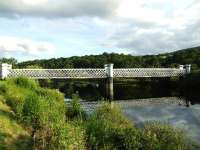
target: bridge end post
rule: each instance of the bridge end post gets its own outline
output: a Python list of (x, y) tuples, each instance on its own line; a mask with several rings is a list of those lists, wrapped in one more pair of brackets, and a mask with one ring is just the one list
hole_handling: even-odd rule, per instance
[(190, 74), (191, 72), (191, 64), (187, 64), (185, 65), (186, 73), (186, 74)]
[(110, 100), (108, 101), (112, 101), (114, 98), (113, 83), (113, 68), (114, 64), (105, 64), (104, 66), (107, 77), (106, 82), (106, 90), (107, 98)]
[(184, 69), (184, 65), (179, 65), (179, 69), (182, 70)]
[(0, 65), (0, 79), (4, 79), (7, 78), (9, 73), (12, 68), (12, 65), (11, 64), (3, 63), (1, 64)]

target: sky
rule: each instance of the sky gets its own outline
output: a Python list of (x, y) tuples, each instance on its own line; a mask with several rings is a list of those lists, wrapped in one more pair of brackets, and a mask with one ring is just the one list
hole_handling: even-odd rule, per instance
[(36, 59), (43, 59), (63, 57), (78, 56), (94, 54), (100, 54), (104, 52), (112, 53), (110, 52), (138, 55), (163, 53), (191, 47), (200, 46), (200, 0), (0, 0), (0, 57), (13, 57), (21, 61)]

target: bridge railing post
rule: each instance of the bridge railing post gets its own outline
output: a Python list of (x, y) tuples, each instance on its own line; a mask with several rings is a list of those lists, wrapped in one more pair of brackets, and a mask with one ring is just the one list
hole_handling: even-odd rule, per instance
[(114, 64), (105, 64), (104, 66), (107, 78), (106, 81), (106, 91), (107, 97), (111, 102), (114, 98), (113, 83), (113, 68)]
[(182, 70), (184, 69), (184, 65), (179, 65), (179, 69)]
[(187, 64), (185, 65), (186, 73), (186, 74), (190, 74), (191, 72), (191, 64)]
[(0, 63), (0, 79), (4, 79), (7, 78), (9, 73), (12, 68), (12, 65), (6, 63), (2, 63), (1, 65)]

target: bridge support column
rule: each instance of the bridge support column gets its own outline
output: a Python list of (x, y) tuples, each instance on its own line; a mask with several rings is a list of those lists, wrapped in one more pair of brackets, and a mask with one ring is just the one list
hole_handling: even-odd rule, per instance
[(107, 99), (109, 99), (109, 101), (112, 101), (114, 98), (113, 83), (113, 64), (106, 64), (105, 66), (104, 64), (106, 75), (107, 75), (106, 84), (106, 91)]
[(3, 62), (0, 66), (0, 79), (4, 79), (7, 78), (8, 74), (9, 74), (9, 70), (12, 69), (12, 65), (4, 63)]
[[(191, 73), (191, 65), (189, 64), (185, 64), (187, 65), (181, 65), (180, 64), (179, 69), (184, 70), (185, 68), (184, 75), (180, 77), (179, 76), (179, 80), (184, 80), (182, 79), (186, 78), (187, 75)], [(191, 103), (189, 99), (187, 98), (185, 101), (185, 103), (186, 107), (190, 107)], [(184, 90), (181, 90), (180, 93), (184, 93)]]

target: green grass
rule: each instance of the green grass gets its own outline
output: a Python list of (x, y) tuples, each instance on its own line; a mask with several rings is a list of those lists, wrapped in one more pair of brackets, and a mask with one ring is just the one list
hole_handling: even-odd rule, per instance
[(30, 150), (30, 143), (31, 141), (29, 133), (15, 120), (15, 117), (13, 112), (10, 107), (0, 100), (0, 149), (2, 150), (6, 149), (11, 150), (24, 150), (29, 148)]
[[(0, 81), (0, 99), (2, 103), (2, 109), (1, 114), (4, 115), (0, 118), (0, 122), (3, 124), (0, 127), (2, 132), (0, 142), (2, 143), (0, 149), (27, 149), (25, 144), (28, 142), (26, 140), (30, 138), (32, 142), (33, 149), (46, 149), (50, 150), (57, 149), (68, 149), (74, 145), (74, 149), (84, 149), (85, 143), (84, 132), (77, 127), (66, 122), (66, 107), (64, 101), (64, 95), (58, 91), (44, 88), (40, 87), (37, 81), (26, 78), (20, 77), (18, 78), (13, 78), (2, 81)], [(10, 142), (5, 138), (13, 137), (13, 140), (9, 140)], [(20, 130), (21, 124), (26, 128)], [(6, 132), (7, 130), (9, 131), (13, 128), (13, 132)], [(9, 108), (9, 113), (4, 110)], [(5, 148), (11, 146), (16, 146), (17, 147)], [(29, 138), (24, 137), (29, 136)], [(30, 149), (31, 147), (27, 148)]]

